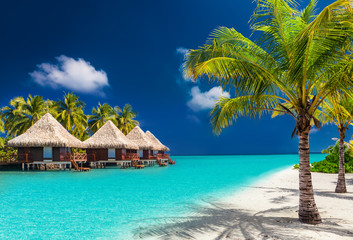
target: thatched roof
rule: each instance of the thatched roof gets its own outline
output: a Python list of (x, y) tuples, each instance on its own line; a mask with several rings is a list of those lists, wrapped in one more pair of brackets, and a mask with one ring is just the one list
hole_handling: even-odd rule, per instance
[(47, 113), (32, 126), (24, 133), (8, 142), (8, 147), (45, 147), (43, 146), (52, 147), (68, 147), (83, 148), (84, 144), (68, 132), (50, 113)]
[(157, 149), (154, 150), (163, 151), (170, 151), (170, 149), (161, 143), (150, 131), (146, 131), (146, 135), (148, 136), (150, 141), (155, 145)]
[(93, 134), (93, 136), (88, 139), (84, 142), (87, 148), (107, 148), (138, 149), (138, 146), (129, 140), (116, 126), (113, 122), (109, 120), (109, 121), (104, 124), (97, 132)]
[(143, 132), (139, 126), (136, 126), (133, 130), (128, 133), (126, 137), (134, 143), (139, 147), (139, 150), (157, 150), (154, 148), (154, 144), (150, 141), (148, 136)]

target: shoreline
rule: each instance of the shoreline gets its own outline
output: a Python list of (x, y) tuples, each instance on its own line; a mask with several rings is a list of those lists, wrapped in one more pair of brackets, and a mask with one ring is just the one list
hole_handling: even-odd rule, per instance
[(186, 220), (167, 224), (142, 234), (149, 239), (189, 239), (208, 240), (215, 239), (219, 240), (240, 239), (328, 239), (353, 239), (353, 174), (346, 174), (347, 194), (338, 194), (334, 193), (335, 186), (338, 174), (312, 173), (315, 198), (323, 223), (315, 226), (299, 223), (297, 214), (299, 198), (298, 187), (298, 170), (291, 167), (268, 175), (238, 190), (234, 193), (224, 197), (219, 200), (205, 204), (197, 213)]

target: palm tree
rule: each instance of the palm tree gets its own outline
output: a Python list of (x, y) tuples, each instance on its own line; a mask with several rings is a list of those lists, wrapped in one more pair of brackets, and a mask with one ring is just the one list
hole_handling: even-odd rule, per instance
[(350, 0), (339, 0), (326, 7), (316, 16), (314, 12), (317, 1), (313, 0), (303, 11), (299, 10), (296, 3), (292, 0), (257, 0), (257, 6), (252, 17), (251, 26), (254, 32), (258, 32), (259, 39), (256, 43), (245, 37), (233, 28), (221, 27), (214, 31), (204, 46), (195, 50), (190, 50), (185, 59), (184, 68), (186, 76), (195, 79), (205, 76), (212, 81), (217, 81), (224, 91), (234, 91), (234, 98), (223, 97), (218, 100), (211, 112), (211, 121), (215, 132), (219, 134), (224, 128), (230, 125), (240, 116), (261, 117), (264, 113), (275, 112), (288, 114), (294, 118), (296, 125), (292, 135), (297, 134), (299, 138), (299, 208), (298, 215), (301, 222), (311, 224), (321, 223), (321, 218), (315, 202), (310, 169), (309, 150), (309, 133), (312, 122), (319, 128), (321, 123), (315, 117), (318, 108), (327, 95), (338, 90), (347, 91), (352, 87), (351, 78), (342, 77), (344, 70), (346, 75), (352, 75), (352, 63), (344, 60), (344, 50), (350, 42), (352, 33), (353, 13)]
[(115, 112), (114, 110), (109, 104), (105, 103), (102, 106), (99, 102), (97, 107), (92, 109), (92, 115), (89, 115), (88, 118), (88, 122), (89, 128), (92, 133), (94, 133), (99, 129), (109, 120), (111, 120), (116, 123), (117, 122), (115, 118)]
[(132, 107), (130, 104), (126, 104), (123, 108), (124, 109), (121, 109), (117, 106), (114, 107), (114, 109), (116, 113), (117, 127), (126, 135), (135, 127), (139, 125), (139, 122), (133, 118), (136, 118), (137, 114), (137, 112), (133, 111)]
[(22, 117), (22, 106), (25, 101), (22, 97), (17, 97), (15, 98), (10, 100), (9, 105), (2, 108), (2, 116), (4, 123), (5, 128), (7, 131), (7, 135), (10, 136), (16, 136), (18, 130), (15, 126), (19, 118)]
[(87, 116), (85, 115), (83, 110), (85, 105), (82, 101), (79, 100), (79, 97), (72, 93), (64, 94), (64, 100), (60, 100), (56, 102), (56, 112), (57, 110), (56, 118), (69, 132), (78, 138), (82, 138), (86, 129), (87, 125)]
[(33, 96), (29, 95), (26, 101), (23, 97), (17, 97), (11, 100), (8, 106), (4, 107), (2, 110), (2, 115), (5, 122), (5, 127), (8, 136), (16, 136), (23, 133), (37, 121), (46, 113), (45, 108), (45, 102), (42, 96)]
[[(3, 121), (0, 117), (0, 133), (4, 133), (5, 131), (5, 126)], [(2, 137), (0, 137), (0, 148), (3, 148), (5, 143), (5, 139)]]
[(57, 109), (56, 102), (54, 101), (49, 99), (48, 98), (45, 102), (44, 106), (45, 110), (46, 113), (50, 113), (51, 115), (56, 116), (57, 114), (56, 107)]
[(338, 128), (340, 138), (339, 139), (339, 168), (338, 179), (337, 184), (335, 190), (336, 193), (346, 193), (345, 168), (345, 156), (344, 158), (345, 150), (345, 144), (344, 140), (346, 131), (353, 121), (353, 101), (352, 97), (343, 95), (337, 93), (337, 94), (327, 97), (321, 106), (322, 112), (319, 119), (324, 123), (334, 123)]

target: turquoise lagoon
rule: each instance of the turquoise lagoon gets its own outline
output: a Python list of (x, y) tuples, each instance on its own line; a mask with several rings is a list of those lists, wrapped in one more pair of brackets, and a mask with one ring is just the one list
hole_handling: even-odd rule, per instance
[[(123, 170), (115, 168), (97, 169), (85, 173), (67, 171), (27, 172), (0, 172), (0, 239), (139, 239), (141, 230), (157, 225), (167, 223), (169, 219), (176, 219), (190, 215), (205, 202), (211, 202), (235, 192), (242, 186), (247, 185), (270, 174), (292, 165), (298, 162), (298, 155), (239, 155), (235, 156), (178, 156), (172, 157), (178, 164), (164, 168), (156, 166), (148, 167), (142, 170), (128, 169)], [(321, 154), (311, 154), (311, 161), (319, 161), (325, 157)]]

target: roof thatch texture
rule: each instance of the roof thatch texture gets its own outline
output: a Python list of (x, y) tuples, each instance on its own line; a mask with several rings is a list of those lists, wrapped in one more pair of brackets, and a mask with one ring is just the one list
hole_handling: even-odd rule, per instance
[(113, 122), (109, 120), (109, 121), (104, 124), (95, 134), (84, 142), (87, 148), (101, 148), (132, 149), (138, 149), (138, 146), (127, 138), (116, 126)]
[(154, 144), (150, 141), (148, 136), (143, 132), (139, 126), (137, 126), (127, 134), (127, 138), (137, 145), (139, 148), (139, 150), (156, 150)]
[(163, 151), (170, 151), (170, 149), (166, 146), (161, 143), (150, 131), (146, 131), (146, 135), (148, 136), (150, 141), (154, 144), (156, 149), (154, 150)]
[(8, 147), (45, 147), (43, 146), (52, 147), (66, 147), (83, 148), (84, 144), (68, 132), (50, 113), (47, 113), (32, 126), (24, 133), (8, 142)]

